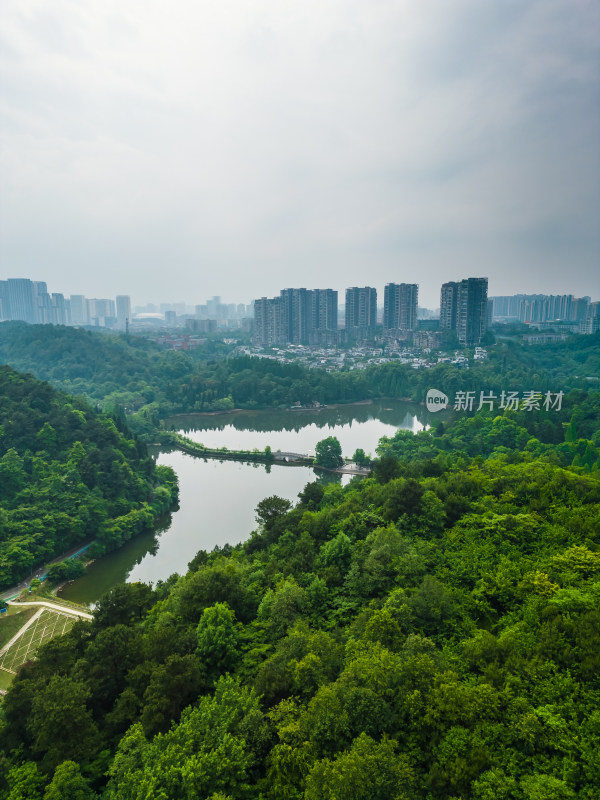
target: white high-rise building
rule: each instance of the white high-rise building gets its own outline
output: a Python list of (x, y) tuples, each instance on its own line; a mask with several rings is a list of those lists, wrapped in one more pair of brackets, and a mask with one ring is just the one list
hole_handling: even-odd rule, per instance
[(124, 329), (128, 320), (131, 320), (131, 301), (130, 296), (122, 295), (116, 295), (116, 309), (117, 323), (118, 327)]
[(71, 320), (71, 324), (76, 326), (79, 325), (89, 325), (89, 320), (88, 309), (85, 296), (81, 295), (71, 295), (70, 298)]

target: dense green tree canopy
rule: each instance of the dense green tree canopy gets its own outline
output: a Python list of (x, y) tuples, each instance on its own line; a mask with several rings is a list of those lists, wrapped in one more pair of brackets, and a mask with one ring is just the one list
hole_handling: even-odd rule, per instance
[[(0, 366), (0, 590), (19, 581), (39, 564), (77, 544), (96, 538), (95, 553), (111, 549), (152, 524), (156, 515), (168, 508), (176, 497), (176, 478), (170, 469), (155, 466), (144, 445), (133, 438), (124, 424), (94, 411), (81, 399), (70, 397), (29, 375), (21, 375), (9, 367)], [(81, 565), (75, 561), (52, 566), (50, 578), (56, 582), (74, 577)]]
[[(41, 650), (39, 660), (22, 671), (3, 702), (2, 742), (5, 780), (0, 797), (55, 797), (60, 790), (76, 797), (226, 797), (231, 799), (388, 798), (451, 800), (594, 798), (600, 779), (600, 695), (596, 680), (600, 667), (600, 541), (600, 473), (597, 467), (572, 463), (579, 438), (596, 447), (598, 395), (582, 395), (571, 441), (528, 447), (530, 437), (521, 417), (508, 413), (500, 421), (486, 413), (413, 436), (402, 434), (380, 445), (386, 467), (343, 488), (308, 484), (294, 508), (280, 498), (267, 498), (260, 506), (258, 535), (227, 553), (198, 553), (188, 573), (155, 590), (138, 583), (114, 590), (98, 604), (94, 623), (78, 623), (70, 633)], [(67, 718), (77, 724), (67, 736), (53, 736)]]
[[(372, 476), (343, 486), (306, 485), (295, 507), (282, 497), (265, 498), (257, 508), (258, 531), (244, 544), (195, 556), (188, 572), (154, 588), (137, 583), (116, 588), (98, 603), (92, 623), (77, 622), (69, 633), (41, 648), (37, 660), (23, 667), (0, 706), (0, 800), (71, 798), (209, 798), (213, 800), (309, 800), (316, 797), (399, 800), (595, 800), (600, 782), (600, 461), (600, 394), (583, 389), (573, 375), (594, 376), (598, 345), (591, 341), (531, 352), (509, 344), (500, 348), (501, 359), (461, 374), (444, 363), (425, 376), (393, 364), (347, 380), (346, 388), (397, 395), (426, 387), (497, 388), (508, 379), (536, 388), (566, 389), (564, 410), (554, 415), (519, 410), (458, 416), (417, 435), (402, 432), (380, 442)], [(121, 417), (98, 417), (87, 405), (5, 368), (0, 443), (1, 477), (0, 542), (16, 566), (29, 564), (28, 536), (51, 530), (55, 539), (79, 534), (72, 513), (74, 495), (84, 525), (116, 544), (153, 516), (134, 492), (168, 476), (148, 466), (143, 449), (127, 433)], [(243, 390), (247, 403), (288, 401), (295, 381), (335, 393), (344, 385), (324, 375), (308, 378), (298, 365), (234, 363), (197, 365), (136, 343), (150, 364), (155, 356), (178, 379), (202, 388), (205, 404)], [(182, 388), (181, 402), (201, 396)]]

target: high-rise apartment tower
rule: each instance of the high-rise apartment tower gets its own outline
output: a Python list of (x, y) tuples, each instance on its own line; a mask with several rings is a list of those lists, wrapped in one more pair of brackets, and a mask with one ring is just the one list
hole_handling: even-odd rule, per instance
[(440, 301), (440, 329), (456, 331), (459, 344), (463, 346), (470, 347), (479, 345), (487, 329), (487, 298), (488, 278), (469, 278), (456, 282), (447, 282), (442, 285)]
[(375, 331), (377, 319), (377, 293), (375, 288), (369, 287), (354, 287), (346, 289), (345, 300), (345, 330), (350, 338), (363, 338), (371, 336)]
[(398, 284), (390, 283), (385, 286), (384, 293), (384, 313), (383, 324), (384, 330), (414, 330), (417, 326), (418, 284)]

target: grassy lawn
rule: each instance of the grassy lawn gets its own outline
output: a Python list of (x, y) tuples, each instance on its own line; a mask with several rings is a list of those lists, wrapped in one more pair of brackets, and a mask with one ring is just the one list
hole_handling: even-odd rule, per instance
[(0, 669), (0, 689), (7, 690), (9, 687), (14, 677), (13, 675)]
[[(4, 646), (33, 615), (38, 609), (31, 607), (20, 609), (10, 605), (8, 612), (0, 616), (0, 648)], [(0, 689), (4, 687), (0, 683)]]

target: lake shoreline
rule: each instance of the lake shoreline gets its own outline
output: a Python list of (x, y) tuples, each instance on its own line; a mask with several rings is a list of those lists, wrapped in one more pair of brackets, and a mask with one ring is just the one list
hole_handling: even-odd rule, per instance
[(371, 405), (378, 401), (385, 401), (389, 400), (418, 405), (424, 405), (423, 403), (419, 403), (411, 398), (403, 397), (382, 397), (380, 398), (370, 398), (363, 400), (346, 403), (333, 403), (312, 408), (310, 407), (299, 407), (287, 406), (283, 408), (274, 406), (250, 409), (244, 408), (236, 408), (218, 411), (188, 412), (182, 412), (165, 417), (162, 421), (166, 422), (180, 418), (222, 416), (236, 414), (250, 414), (258, 412), (262, 413), (272, 411), (280, 412), (291, 411), (318, 412), (332, 409), (343, 408), (350, 408), (356, 406), (366, 406)]
[(224, 410), (196, 412), (183, 412), (170, 415), (164, 418), (165, 422), (172, 419), (192, 417), (206, 417), (244, 413), (250, 414), (256, 412), (264, 412), (275, 411), (279, 412), (299, 410), (303, 411), (314, 412), (341, 407), (360, 406), (368, 405), (374, 403), (374, 398), (348, 403), (338, 403), (327, 405), (322, 405), (314, 408), (308, 407), (295, 407), (291, 406), (281, 407), (274, 406), (249, 409), (241, 408), (236, 408)]

